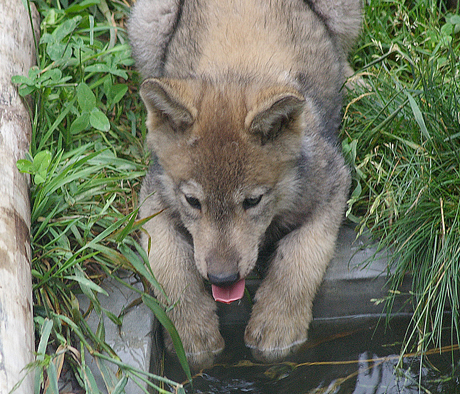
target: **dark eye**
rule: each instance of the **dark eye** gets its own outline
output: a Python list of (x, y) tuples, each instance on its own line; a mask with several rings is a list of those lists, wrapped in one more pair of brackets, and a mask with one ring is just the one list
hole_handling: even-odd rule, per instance
[(261, 200), (263, 195), (261, 195), (256, 197), (246, 198), (243, 202), (243, 208), (246, 210), (252, 208), (256, 206), (260, 203)]
[(201, 210), (201, 205), (200, 201), (196, 198), (191, 196), (188, 196), (186, 194), (185, 198), (189, 205), (193, 208), (199, 210)]

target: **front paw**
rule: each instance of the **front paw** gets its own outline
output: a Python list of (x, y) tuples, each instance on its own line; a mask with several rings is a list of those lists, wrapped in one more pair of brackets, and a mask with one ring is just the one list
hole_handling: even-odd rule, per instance
[[(172, 314), (171, 318), (181, 339), (190, 367), (194, 369), (198, 369), (209, 368), (213, 363), (217, 355), (222, 352), (225, 346), (224, 340), (219, 331), (219, 324), (217, 315), (213, 310), (209, 311), (204, 311), (198, 307), (190, 308), (186, 311), (176, 311)], [(175, 353), (171, 337), (164, 329), (165, 346), (169, 352)]]
[(307, 333), (309, 324), (311, 320), (311, 308), (306, 307), (299, 310), (298, 306), (293, 308), (280, 302), (273, 304), (259, 300), (254, 307), (253, 312), (245, 331), (245, 342), (247, 347), (250, 348), (253, 355), (257, 360), (267, 363), (278, 361), (299, 348), (307, 339)]

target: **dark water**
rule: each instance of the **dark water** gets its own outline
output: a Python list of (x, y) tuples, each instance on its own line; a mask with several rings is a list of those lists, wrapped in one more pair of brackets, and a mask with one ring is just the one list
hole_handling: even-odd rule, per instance
[[(362, 319), (323, 323), (314, 322), (309, 333), (310, 339), (299, 352), (282, 363), (267, 365), (258, 363), (252, 359), (243, 342), (244, 325), (226, 325), (222, 330), (226, 343), (226, 350), (213, 368), (199, 372), (193, 379), (194, 393), (301, 394), (341, 393), (345, 394), (422, 393), (460, 393), (460, 354), (458, 350), (430, 353), (422, 358), (413, 356), (403, 357), (400, 368), (396, 368), (400, 360), (401, 342), (407, 329), (408, 319), (394, 318), (389, 329), (374, 319)], [(184, 376), (179, 365), (173, 358), (167, 357), (165, 363), (165, 375), (175, 381), (184, 382)], [(186, 384), (187, 393), (193, 393), (190, 384)]]

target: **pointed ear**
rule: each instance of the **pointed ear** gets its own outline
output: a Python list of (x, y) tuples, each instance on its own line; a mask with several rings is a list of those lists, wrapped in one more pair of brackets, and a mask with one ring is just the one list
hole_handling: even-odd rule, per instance
[(245, 123), (249, 133), (260, 138), (262, 144), (275, 140), (283, 134), (289, 131), (296, 133), (301, 133), (302, 115), (305, 103), (305, 99), (298, 92), (292, 91), (286, 91), (282, 92), (272, 92), (272, 94), (260, 100), (260, 104), (256, 105), (253, 109), (248, 112)]
[(152, 128), (166, 122), (176, 131), (184, 131), (192, 125), (197, 112), (191, 103), (190, 87), (187, 83), (187, 81), (162, 79), (151, 78), (144, 81), (141, 86), (140, 91), (141, 96), (147, 108), (149, 116), (148, 126)]

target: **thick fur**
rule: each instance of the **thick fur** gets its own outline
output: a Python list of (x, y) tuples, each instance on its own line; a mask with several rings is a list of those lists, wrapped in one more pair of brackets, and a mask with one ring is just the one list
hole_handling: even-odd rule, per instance
[(342, 101), (341, 90), (348, 71), (346, 56), (360, 30), (360, 0), (138, 0), (130, 19), (129, 32), (137, 65), (145, 80), (140, 89), (148, 111), (147, 147), (152, 153), (151, 167), (142, 185), (140, 214), (143, 218), (161, 212), (147, 223), (143, 244), (148, 251), (150, 263), (170, 302), (176, 304), (169, 314), (179, 333), (191, 365), (207, 366), (224, 347), (214, 301), (204, 288), (204, 278), (245, 278), (258, 263), (267, 267), (245, 334), (245, 341), (257, 358), (268, 362), (284, 357), (306, 340), (314, 296), (333, 253), (347, 198), (350, 176), (340, 152), (337, 136)]

